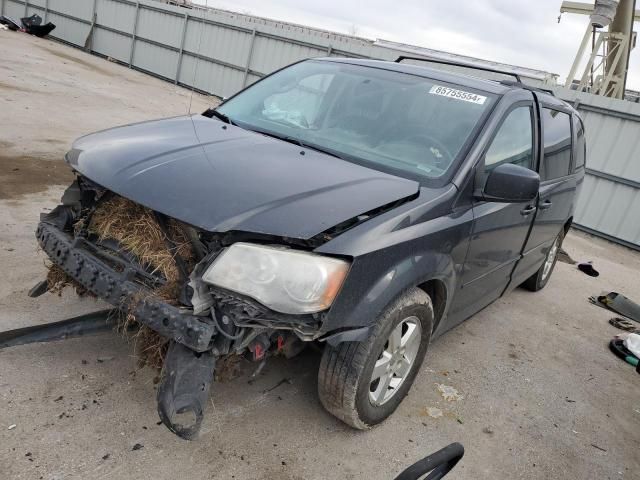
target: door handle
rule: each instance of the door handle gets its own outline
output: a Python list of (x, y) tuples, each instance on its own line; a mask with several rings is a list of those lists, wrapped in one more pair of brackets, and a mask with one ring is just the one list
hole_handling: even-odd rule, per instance
[(532, 205), (529, 205), (520, 211), (520, 214), (524, 216), (527, 216), (536, 211), (536, 207)]
[(540, 204), (539, 209), (541, 210), (545, 210), (551, 207), (552, 206), (552, 202), (548, 200), (546, 200)]

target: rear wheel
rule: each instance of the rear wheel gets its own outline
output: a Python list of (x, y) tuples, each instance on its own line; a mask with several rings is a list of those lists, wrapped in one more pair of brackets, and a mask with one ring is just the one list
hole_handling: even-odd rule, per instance
[(431, 336), (433, 324), (433, 309), (430, 297), (422, 290), (415, 288), (406, 292), (389, 306), (380, 316), (368, 337), (361, 342), (344, 342), (335, 347), (327, 344), (321, 361), (318, 383), (319, 397), (324, 407), (331, 413), (352, 427), (365, 429), (383, 421), (394, 412), (408, 392), (423, 361)]
[(546, 285), (552, 273), (557, 261), (557, 255), (562, 243), (564, 236), (564, 232), (562, 229), (549, 249), (543, 263), (537, 272), (525, 281), (522, 286), (531, 291), (539, 291)]

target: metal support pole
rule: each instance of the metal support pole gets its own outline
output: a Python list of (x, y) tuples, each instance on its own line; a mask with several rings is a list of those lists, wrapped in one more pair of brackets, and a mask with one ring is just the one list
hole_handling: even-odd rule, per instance
[(175, 79), (173, 83), (178, 84), (179, 77), (182, 63), (184, 47), (189, 16), (188, 13), (184, 13), (184, 18), (182, 31), (180, 47), (178, 57), (175, 74)]
[(575, 77), (576, 72), (581, 60), (587, 45), (592, 32), (591, 24), (588, 24), (577, 54), (575, 58), (572, 66), (570, 70), (565, 83), (565, 87), (570, 88), (571, 85)]
[[(91, 22), (89, 27), (89, 31), (85, 40), (84, 47), (85, 51), (90, 52), (92, 51), (93, 43), (93, 38), (95, 27), (97, 20), (97, 0), (93, 0), (92, 17)], [(48, 0), (47, 1), (48, 6)]]
[(43, 23), (47, 24), (48, 18), (49, 0), (45, 0), (44, 11), (44, 18)]
[[(631, 39), (633, 28), (633, 21), (635, 6), (635, 0), (620, 0), (614, 17), (609, 29), (610, 34), (619, 34), (625, 36), (627, 41), (623, 46), (619, 47), (624, 49), (621, 53), (621, 59), (617, 54), (614, 60), (615, 64), (607, 60), (606, 69), (607, 76), (620, 78), (622, 86), (622, 95), (620, 98), (624, 95), (624, 91), (626, 84), (628, 59), (630, 54), (631, 46)], [(615, 46), (617, 38), (614, 36), (608, 45), (608, 49), (612, 50)]]
[(331, 45), (329, 45), (327, 49), (327, 57), (330, 57), (332, 53), (333, 49)]
[[(618, 65), (624, 64), (622, 59), (627, 50), (628, 40), (627, 36), (620, 34), (614, 34), (610, 33), (609, 36), (608, 48), (610, 48), (607, 58), (607, 67), (605, 71), (606, 74), (601, 87), (596, 93), (604, 96), (617, 97), (615, 93), (624, 93), (624, 75), (627, 73), (622, 68), (622, 76), (619, 76), (615, 73), (619, 71)], [(614, 88), (610, 88), (611, 81), (615, 79), (617, 84), (621, 86), (620, 90)], [(615, 55), (611, 58), (614, 51)]]
[(25, 0), (24, 3), (24, 17), (27, 17), (28, 13), (28, 0)]
[(246, 86), (252, 58), (256, 35), (256, 30), (253, 28), (251, 36), (251, 41), (246, 61), (242, 85), (242, 89)]
[(582, 77), (581, 76), (580, 82), (578, 87), (578, 91), (585, 91), (585, 90), (589, 84), (589, 80), (590, 72), (594, 65), (597, 55), (598, 51), (603, 43), (605, 34), (600, 33), (597, 39), (594, 47), (592, 51), (586, 67)]
[(0, 15), (4, 15), (5, 5), (5, 1), (7, 0), (0, 0), (1, 1), (0, 10)]
[(140, 5), (139, 1), (136, 3), (136, 7), (134, 21), (130, 51), (129, 60), (129, 68), (133, 67), (132, 66), (134, 52), (136, 40), (137, 27), (139, 14), (139, 9)]

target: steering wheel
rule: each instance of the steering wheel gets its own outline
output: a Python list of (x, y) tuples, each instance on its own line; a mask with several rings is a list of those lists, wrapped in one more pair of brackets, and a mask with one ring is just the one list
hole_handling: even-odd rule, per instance
[(428, 147), (431, 154), (435, 159), (436, 165), (439, 168), (445, 169), (453, 161), (453, 156), (448, 149), (442, 142), (426, 134), (414, 134), (403, 138), (402, 141), (409, 141), (416, 140), (420, 143)]

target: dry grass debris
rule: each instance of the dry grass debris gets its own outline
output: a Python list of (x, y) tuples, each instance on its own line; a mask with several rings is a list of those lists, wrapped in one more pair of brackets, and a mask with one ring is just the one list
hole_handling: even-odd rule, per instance
[(74, 287), (77, 294), (82, 297), (83, 296), (95, 297), (95, 295), (66, 273), (58, 264), (48, 263), (47, 266), (48, 271), (46, 279), (49, 292), (62, 296), (62, 291), (65, 287), (70, 286)]
[(168, 240), (151, 210), (122, 197), (114, 196), (98, 206), (95, 211), (88, 227), (89, 232), (96, 234), (101, 240), (110, 239), (116, 240), (120, 246), (135, 255), (141, 263), (152, 268), (153, 273), (160, 272), (169, 283), (180, 281), (180, 273), (175, 260), (177, 254), (187, 263), (193, 263), (194, 256), (190, 242), (185, 233), (178, 223), (172, 219), (167, 221), (168, 232), (176, 248), (169, 250), (168, 245)]

